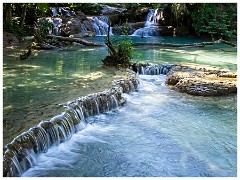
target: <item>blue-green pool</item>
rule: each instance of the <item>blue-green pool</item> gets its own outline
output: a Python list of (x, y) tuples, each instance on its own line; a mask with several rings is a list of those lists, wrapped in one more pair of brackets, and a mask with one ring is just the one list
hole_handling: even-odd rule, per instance
[[(196, 97), (170, 90), (164, 84), (165, 76), (140, 76), (141, 84), (138, 91), (129, 95), (125, 95), (127, 99), (126, 105), (108, 113), (87, 119), (87, 127), (73, 136), (69, 141), (49, 149), (48, 152), (39, 156), (37, 165), (26, 172), (23, 176), (90, 176), (94, 177), (111, 176), (131, 177), (142, 176), (154, 177), (159, 176), (237, 176), (237, 96), (209, 97)], [(3, 116), (4, 144), (10, 141), (15, 136), (37, 124), (42, 120), (51, 118), (64, 110), (57, 105), (74, 99), (84, 94), (88, 94), (87, 89), (94, 91), (95, 85), (102, 86), (91, 82), (97, 82), (114, 76), (114, 70), (102, 67), (101, 61), (107, 54), (107, 47), (92, 48), (75, 45), (56, 51), (34, 51), (28, 60), (20, 61), (9, 55), (3, 55)], [(222, 44), (200, 48), (183, 48), (139, 47), (135, 48), (136, 54), (142, 54), (134, 57), (132, 62), (166, 63), (173, 64), (184, 62), (208, 65), (237, 72), (237, 49)], [(198, 39), (175, 38), (169, 37), (155, 37), (143, 38), (131, 37), (134, 42), (163, 42), (188, 43), (203, 42)], [(86, 38), (98, 42), (104, 42), (104, 37)]]

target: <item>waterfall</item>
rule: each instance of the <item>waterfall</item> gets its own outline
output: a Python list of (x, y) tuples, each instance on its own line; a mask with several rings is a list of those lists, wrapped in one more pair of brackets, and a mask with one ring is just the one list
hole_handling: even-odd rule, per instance
[(63, 105), (65, 107), (65, 111), (62, 114), (55, 116), (49, 120), (45, 120), (40, 122), (37, 126), (31, 128), (27, 131), (14, 138), (12, 142), (6, 145), (3, 158), (3, 177), (15, 177), (20, 176), (28, 169), (34, 166), (37, 162), (36, 157), (41, 153), (47, 152), (48, 149), (52, 146), (57, 145), (71, 138), (73, 134), (80, 130), (84, 128), (86, 123), (85, 119), (91, 116), (97, 115), (111, 110), (119, 106), (124, 104), (126, 100), (122, 97), (122, 93), (128, 93), (137, 89), (139, 81), (133, 75), (129, 79), (124, 79), (113, 81), (114, 87), (105, 91), (93, 94), (76, 99)]
[[(92, 20), (92, 24), (94, 31), (96, 35), (96, 36), (107, 35), (108, 29), (108, 24), (109, 20), (108, 17), (104, 16), (100, 16), (98, 17), (93, 17)], [(110, 27), (110, 35), (113, 35), (112, 31), (112, 27)]]
[(167, 75), (168, 73), (174, 65), (172, 64), (160, 64), (162, 65), (154, 64), (140, 64), (134, 63), (136, 64), (132, 64), (131, 68), (134, 69), (135, 72), (139, 74), (148, 75), (158, 75), (160, 74)]
[(62, 20), (61, 18), (53, 17), (54, 18), (49, 17), (47, 18), (38, 18), (36, 25), (38, 27), (40, 24), (48, 22), (49, 23), (51, 27), (48, 27), (48, 32), (49, 34), (58, 35), (56, 36), (60, 35), (60, 28), (62, 24)]
[(51, 7), (50, 9), (53, 17), (56, 17), (58, 14), (58, 12), (56, 8), (55, 7)]
[(136, 30), (132, 35), (135, 36), (147, 37), (150, 36), (158, 36), (159, 34), (158, 26), (159, 22), (159, 20), (163, 18), (163, 14), (162, 10), (158, 9), (155, 10), (151, 9), (150, 9), (147, 16), (145, 26), (142, 28)]
[(56, 36), (60, 35), (60, 28), (62, 24), (62, 19), (60, 18), (52, 18), (50, 22), (52, 23), (53, 27), (52, 34), (56, 35)]
[(60, 35), (60, 27), (62, 24), (62, 19), (57, 17), (59, 15), (67, 17), (70, 17), (71, 15), (70, 11), (65, 8), (59, 7), (60, 8), (52, 7), (50, 9), (52, 14), (52, 18), (48, 18), (49, 22), (53, 25), (52, 29), (49, 29), (49, 34), (52, 34), (57, 36)]
[(56, 7), (58, 8), (54, 7), (51, 7), (50, 10), (52, 14), (53, 17), (55, 17), (59, 15), (67, 17), (70, 17), (71, 15), (70, 11), (65, 8), (61, 7)]

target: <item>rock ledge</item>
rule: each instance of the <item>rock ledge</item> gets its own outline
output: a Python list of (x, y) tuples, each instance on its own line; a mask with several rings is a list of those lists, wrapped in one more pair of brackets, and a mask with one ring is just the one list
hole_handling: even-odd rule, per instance
[(166, 79), (166, 84), (172, 87), (172, 88), (181, 92), (187, 93), (192, 95), (209, 96), (213, 96), (228, 95), (233, 93), (237, 93), (237, 74), (232, 72), (209, 67), (200, 65), (184, 64), (185, 65), (181, 65), (173, 67), (169, 73)]

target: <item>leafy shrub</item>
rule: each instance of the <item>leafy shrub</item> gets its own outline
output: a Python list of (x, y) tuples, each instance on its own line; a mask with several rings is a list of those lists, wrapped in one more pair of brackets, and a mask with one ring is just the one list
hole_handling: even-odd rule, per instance
[(49, 34), (49, 30), (53, 28), (53, 26), (51, 22), (47, 19), (43, 18), (42, 18), (40, 19), (39, 19), (36, 25), (37, 25), (39, 36), (40, 34), (41, 39), (45, 41), (46, 39), (46, 35)]
[(221, 37), (225, 39), (229, 39), (233, 38), (234, 35), (236, 35), (236, 20), (237, 16), (235, 7), (237, 6), (234, 4), (198, 4), (194, 11), (193, 11), (191, 15), (193, 22), (192, 24), (195, 29), (195, 30), (198, 35), (207, 34), (211, 35), (212, 37), (219, 38)]
[(13, 21), (11, 22), (13, 23), (8, 22), (4, 22), (3, 26), (3, 30), (6, 32), (12, 33), (13, 34), (18, 37), (22, 37), (26, 35), (26, 33), (24, 29), (20, 27), (19, 21), (16, 19)]

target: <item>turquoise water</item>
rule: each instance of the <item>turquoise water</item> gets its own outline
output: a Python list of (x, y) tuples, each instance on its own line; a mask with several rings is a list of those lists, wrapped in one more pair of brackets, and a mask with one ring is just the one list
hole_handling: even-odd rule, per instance
[[(236, 96), (210, 97), (206, 98), (200, 97), (195, 97), (170, 90), (163, 84), (165, 76), (151, 77), (142, 77), (142, 85), (138, 92), (126, 97), (128, 103), (123, 108), (89, 119), (86, 129), (75, 134), (71, 140), (51, 149), (39, 157), (37, 166), (26, 172), (23, 176), (151, 176), (236, 176), (237, 146), (237, 130), (236, 125), (237, 117)], [(107, 75), (106, 69), (102, 67), (101, 61), (107, 54), (107, 47), (91, 48), (76, 45), (71, 47), (65, 48), (61, 51), (35, 51), (27, 61), (19, 61), (11, 56), (3, 56), (3, 115), (4, 145), (17, 135), (44, 120), (52, 117), (64, 111), (57, 105), (77, 98), (87, 87), (93, 90), (95, 87), (90, 84), (95, 77)], [(234, 72), (237, 70), (237, 49), (222, 44), (200, 48), (179, 48), (139, 47), (135, 48), (137, 54), (141, 54), (141, 57), (135, 55), (133, 62), (169, 63), (173, 64), (183, 62), (203, 64), (209, 65), (230, 70)], [(196, 39), (172, 38), (168, 37), (142, 38), (132, 37), (132, 41), (188, 43), (202, 42), (202, 40)], [(99, 42), (104, 42), (104, 37), (87, 38)]]
[(141, 83), (138, 91), (129, 95), (124, 95), (128, 102), (125, 106), (113, 111), (86, 120), (87, 125), (85, 129), (77, 133), (67, 142), (51, 148), (48, 152), (39, 156), (37, 165), (27, 171), (23, 176), (66, 177), (186, 177), (206, 177), (237, 176), (237, 132), (236, 125), (237, 121), (236, 116), (237, 111), (236, 102), (236, 96), (220, 97), (195, 97), (170, 90), (164, 84), (165, 78), (163, 75), (155, 76), (140, 75)]
[(105, 57), (107, 53), (105, 47), (96, 49), (90, 48), (84, 48), (77, 46), (66, 48), (62, 51), (34, 51), (28, 60), (24, 61), (18, 61), (15, 57), (7, 56), (3, 56), (3, 115), (4, 143), (10, 142), (15, 136), (24, 131), (37, 124), (44, 119), (53, 117), (57, 113), (61, 113), (58, 104), (64, 103), (70, 100), (76, 99), (81, 94), (88, 94), (85, 89), (91, 88), (94, 90), (91, 83), (94, 79), (102, 78), (101, 77), (106, 75), (106, 69), (102, 67), (101, 59)]
[[(202, 64), (229, 70), (236, 72), (237, 70), (237, 49), (225, 44), (214, 44), (216, 45), (211, 45), (203, 47), (178, 47), (180, 48), (164, 47), (151, 46), (135, 47), (135, 55), (132, 62), (137, 62), (162, 63), (168, 63), (177, 64), (183, 62)], [(186, 38), (172, 37), (152, 37), (142, 38), (134, 36), (130, 36), (129, 39), (134, 43), (138, 42), (145, 43), (167, 43), (182, 44), (186, 44), (206, 42), (206, 40), (196, 39), (192, 38), (190, 39)], [(106, 37), (100, 36), (101, 37), (87, 38), (85, 39), (99, 43), (103, 43)], [(118, 43), (119, 39), (113, 36), (112, 39)]]

